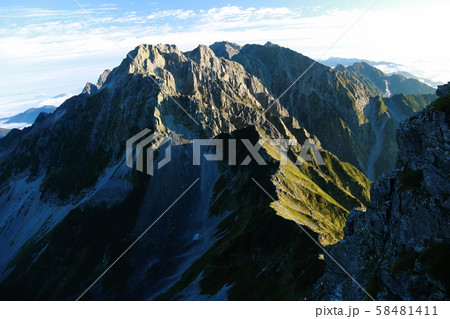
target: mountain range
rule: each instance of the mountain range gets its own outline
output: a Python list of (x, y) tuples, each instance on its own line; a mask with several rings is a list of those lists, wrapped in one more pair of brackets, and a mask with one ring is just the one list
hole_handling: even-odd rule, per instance
[(48, 113), (53, 112), (57, 107), (46, 105), (41, 107), (35, 108), (31, 108), (23, 112), (8, 118), (4, 118), (0, 119), (0, 125), (6, 126), (9, 128), (1, 128), (3, 133), (0, 133), (0, 137), (4, 136), (10, 131), (9, 127), (20, 128), (33, 124), (35, 120), (41, 112)]
[(407, 68), (403, 65), (396, 63), (384, 61), (374, 61), (363, 59), (349, 58), (345, 58), (331, 57), (325, 60), (319, 60), (319, 62), (323, 64), (334, 68), (338, 65), (342, 65), (346, 67), (350, 66), (356, 63), (363, 63), (368, 64), (390, 75), (400, 75), (406, 78), (410, 79), (414, 79), (418, 80), (423, 83), (436, 89), (438, 85), (441, 85), (445, 83), (433, 81), (429, 79), (419, 77), (412, 74), (406, 71)]
[(40, 113), (42, 112), (46, 113), (50, 113), (54, 111), (57, 107), (53, 106), (46, 105), (38, 108), (31, 108), (27, 110), (26, 111), (16, 115), (9, 118), (0, 119), (1, 120), (5, 120), (7, 121), (3, 123), (5, 124), (18, 123), (27, 123), (32, 124)]
[(334, 68), (345, 73), (350, 73), (357, 78), (368, 87), (374, 93), (381, 96), (389, 97), (396, 94), (434, 94), (435, 89), (415, 79), (408, 79), (402, 75), (397, 74), (387, 75), (381, 71), (364, 62), (359, 62), (347, 67), (339, 64)]
[[(398, 151), (396, 130), (399, 123), (432, 103), (438, 97), (425, 86), (411, 86), (408, 81), (395, 81), (370, 66), (332, 69), (294, 51), (274, 44), (241, 46), (227, 42), (218, 42), (209, 47), (202, 45), (189, 52), (182, 52), (174, 45), (141, 45), (129, 53), (119, 66), (102, 74), (96, 84), (88, 83), (82, 93), (69, 99), (50, 114), (40, 113), (31, 127), (12, 131), (0, 141), (0, 250), (0, 298), (11, 300), (67, 300), (79, 298), (97, 300), (296, 300), (313, 298), (318, 280), (328, 271), (322, 248), (342, 241), (348, 215), (356, 206), (363, 210), (371, 205), (370, 182), (393, 167)], [(199, 166), (191, 164), (193, 139), (221, 139), (227, 147), (235, 140), (248, 140), (254, 145), (260, 140), (288, 139), (298, 142), (285, 150), (278, 144), (262, 143), (261, 156), (267, 164), (262, 166), (253, 161), (243, 166), (204, 160)], [(126, 141), (146, 129), (172, 138), (172, 161), (150, 176), (127, 167)], [(324, 162), (318, 166), (318, 154), (310, 153), (312, 161), (295, 164), (305, 141), (310, 141)], [(140, 239), (99, 281), (95, 281), (136, 238)], [(238, 143), (236, 157), (240, 163), (249, 155), (244, 144)], [(395, 93), (388, 95), (378, 85), (386, 79)], [(156, 151), (155, 160), (161, 160), (165, 153)], [(154, 225), (144, 236), (139, 237), (150, 225)]]

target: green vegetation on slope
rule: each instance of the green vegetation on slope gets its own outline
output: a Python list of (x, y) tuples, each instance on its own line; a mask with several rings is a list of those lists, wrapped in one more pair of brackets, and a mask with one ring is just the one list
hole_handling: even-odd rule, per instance
[[(366, 206), (369, 200), (369, 191), (370, 181), (360, 172), (350, 164), (341, 162), (333, 155), (327, 152), (321, 152), (326, 166), (320, 166), (315, 163), (305, 162), (301, 165), (295, 165), (298, 153), (290, 151), (288, 165), (280, 165), (278, 170), (271, 179), (276, 187), (278, 200), (271, 205), (279, 215), (303, 225), (320, 234), (321, 243), (325, 245), (334, 243), (343, 238), (343, 230), (349, 210), (357, 206)], [(263, 147), (271, 157), (277, 161), (281, 160), (278, 147), (265, 143)], [(264, 138), (264, 132), (260, 132)]]
[(431, 107), (434, 111), (439, 112), (446, 113), (450, 113), (450, 94), (448, 94), (440, 97), (431, 104)]

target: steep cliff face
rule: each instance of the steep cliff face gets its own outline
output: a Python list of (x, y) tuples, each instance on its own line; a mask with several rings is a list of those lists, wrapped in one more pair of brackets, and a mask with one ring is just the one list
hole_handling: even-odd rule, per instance
[[(450, 278), (448, 274), (448, 265), (450, 261), (450, 182), (450, 95), (443, 95), (446, 88), (442, 87), (437, 93), (442, 96), (425, 109), (401, 123), (397, 133), (399, 151), (395, 170), (385, 174), (372, 185), (370, 205), (366, 211), (358, 210), (352, 211), (347, 222), (344, 240), (330, 247), (329, 252), (367, 291), (374, 299), (389, 300), (441, 300), (450, 298)], [(355, 300), (368, 299), (367, 295), (329, 259), (325, 258), (327, 263), (326, 273), (319, 281), (323, 294), (317, 298)]]

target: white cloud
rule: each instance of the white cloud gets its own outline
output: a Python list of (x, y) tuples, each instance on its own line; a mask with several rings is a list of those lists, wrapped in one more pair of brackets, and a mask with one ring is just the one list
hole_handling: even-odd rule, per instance
[(174, 17), (182, 20), (195, 16), (195, 12), (191, 10), (185, 10), (179, 9), (177, 10), (167, 10), (157, 11), (147, 16), (146, 18), (150, 20), (155, 19), (159, 19), (169, 17)]
[[(244, 8), (236, 6), (219, 7), (208, 10), (161, 10), (148, 13), (131, 12), (119, 13), (115, 5), (89, 9), (112, 37), (128, 52), (141, 43), (175, 43), (183, 50), (191, 50), (200, 43), (206, 44), (226, 40), (241, 44), (273, 42), (290, 48), (316, 59), (332, 56), (390, 61), (409, 66), (411, 73), (435, 80), (450, 81), (450, 64), (445, 36), (447, 28), (447, 16), (450, 11), (450, 3), (439, 6), (427, 5), (386, 10), (372, 9), (352, 28), (342, 37), (343, 33), (363, 14), (363, 10), (326, 10), (316, 7), (316, 15), (303, 15), (301, 11), (283, 7), (273, 8)], [(0, 25), (0, 69), (5, 70), (16, 70), (17, 75), (6, 72), (0, 73), (0, 85), (11, 90), (15, 84), (10, 81), (33, 82), (33, 71), (37, 80), (53, 81), (59, 84), (57, 89), (61, 91), (63, 83), (67, 87), (66, 92), (73, 92), (74, 88), (83, 87), (85, 81), (92, 81), (93, 71), (116, 66), (125, 55), (107, 35), (80, 10), (71, 12), (39, 9), (15, 9), (11, 12), (4, 8), (0, 8), (0, 16), (17, 17), (26, 17), (25, 22)], [(4, 96), (0, 96), (0, 108), (5, 107)], [(45, 72), (35, 66), (45, 66)], [(27, 74), (28, 79), (21, 78), (21, 74)], [(86, 71), (79, 70), (82, 65)], [(336, 45), (329, 49), (335, 41)]]
[(37, 107), (48, 106), (46, 105), (54, 106), (58, 107), (68, 99), (74, 96), (73, 94), (63, 94), (61, 95), (56, 97), (46, 98), (42, 100), (37, 103)]
[(8, 124), (0, 124), (0, 128), (7, 129), (12, 129), (16, 128), (18, 129), (22, 129), (31, 125), (28, 123), (10, 123)]
[[(75, 10), (59, 10), (39, 8), (37, 7), (35, 8), (21, 7), (15, 6), (17, 7), (0, 7), (0, 17), (3, 18), (46, 18), (46, 19), (54, 17), (59, 18), (79, 16), (85, 14), (83, 10), (79, 9)], [(114, 5), (103, 5), (99, 8), (85, 8), (88, 13), (94, 14), (103, 13), (113, 11), (119, 9)]]
[[(191, 49), (199, 43), (207, 43), (225, 39), (242, 43), (263, 43), (269, 40), (318, 58), (326, 51), (363, 12), (359, 10), (330, 10), (317, 16), (302, 16), (300, 11), (287, 8), (242, 8), (235, 5), (207, 10), (166, 10), (156, 11), (146, 16), (141, 16), (136, 12), (128, 12), (118, 17), (105, 14), (96, 18), (126, 50), (130, 50), (141, 42), (154, 42), (175, 43), (186, 49)], [(444, 42), (438, 30), (446, 30), (446, 8), (438, 7), (429, 6), (388, 10), (372, 10), (357, 23), (326, 55), (356, 57), (379, 60), (384, 59), (404, 64), (425, 61), (430, 57), (429, 62), (436, 61), (436, 57), (445, 58)], [(79, 15), (71, 20), (67, 18), (43, 23), (31, 23), (23, 26), (0, 29), (0, 48), (3, 60), (19, 60), (29, 59), (37, 61), (48, 59), (60, 60), (111, 52), (119, 48), (87, 16)], [(27, 14), (42, 14), (59, 15), (64, 12), (39, 9), (30, 9)]]

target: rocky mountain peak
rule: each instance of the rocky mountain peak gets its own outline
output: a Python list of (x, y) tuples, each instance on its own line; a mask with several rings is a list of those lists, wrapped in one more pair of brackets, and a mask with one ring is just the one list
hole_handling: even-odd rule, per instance
[(129, 53), (127, 57), (122, 64), (125, 63), (128, 67), (128, 73), (131, 74), (156, 75), (158, 69), (164, 69), (167, 64), (174, 64), (186, 61), (186, 58), (176, 45), (162, 44), (153, 45), (149, 44), (141, 44)]
[(108, 69), (106, 70), (100, 75), (98, 80), (97, 83), (97, 87), (99, 87), (99, 88), (103, 86), (103, 85), (106, 81), (108, 77), (111, 72), (111, 71), (112, 70)]
[(357, 62), (347, 68), (360, 72), (364, 72), (367, 76), (372, 77), (385, 77), (386, 75), (385, 73), (378, 69), (372, 66), (365, 62)]
[(266, 42), (264, 46), (269, 47), (281, 47), (277, 44), (273, 43), (269, 41), (267, 42)]
[(242, 46), (238, 45), (238, 44), (226, 41), (221, 41), (223, 42), (216, 42), (209, 47), (213, 50), (217, 57), (223, 57), (227, 59), (232, 59), (235, 55), (239, 53), (242, 48)]
[(195, 62), (200, 65), (211, 67), (215, 64), (214, 63), (213, 61), (217, 59), (217, 58), (215, 54), (211, 48), (202, 44), (198, 46), (198, 47), (191, 51), (184, 53), (187, 57)]
[(111, 72), (111, 70), (107, 69), (100, 75), (98, 79), (97, 84), (94, 84), (90, 82), (87, 83), (84, 88), (82, 92), (82, 94), (84, 94), (91, 95), (96, 93), (105, 83), (107, 79)]
[(346, 68), (345, 66), (341, 64), (337, 64), (334, 68), (334, 70), (341, 71), (341, 72), (345, 72)]

